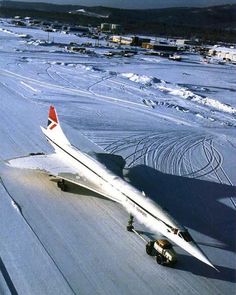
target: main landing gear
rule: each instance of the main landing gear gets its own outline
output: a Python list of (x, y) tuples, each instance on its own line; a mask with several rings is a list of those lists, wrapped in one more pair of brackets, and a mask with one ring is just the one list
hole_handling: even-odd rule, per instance
[(58, 180), (57, 184), (57, 188), (58, 187), (63, 191), (67, 191), (67, 186), (64, 179), (60, 179), (62, 180)]
[(134, 226), (133, 225), (134, 219), (133, 214), (132, 216), (130, 213), (127, 227), (127, 231), (132, 232), (134, 230)]

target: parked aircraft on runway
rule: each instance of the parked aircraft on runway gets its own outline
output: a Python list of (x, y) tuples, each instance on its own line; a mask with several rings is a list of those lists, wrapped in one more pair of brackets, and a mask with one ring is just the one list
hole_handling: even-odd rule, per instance
[(187, 230), (181, 225), (167, 212), (161, 207), (155, 203), (130, 184), (107, 168), (106, 166), (90, 155), (79, 150), (70, 143), (63, 132), (61, 128), (55, 108), (51, 106), (49, 111), (48, 124), (47, 128), (41, 128), (48, 141), (55, 148), (55, 153), (47, 155), (41, 154), (32, 155), (25, 157), (9, 160), (8, 165), (19, 168), (36, 169), (43, 170), (59, 179), (58, 185), (62, 190), (66, 189), (65, 181), (70, 182), (88, 189), (119, 203), (123, 205), (127, 211), (151, 229), (159, 232), (170, 240), (201, 261), (214, 268), (213, 264), (209, 260), (193, 239)]

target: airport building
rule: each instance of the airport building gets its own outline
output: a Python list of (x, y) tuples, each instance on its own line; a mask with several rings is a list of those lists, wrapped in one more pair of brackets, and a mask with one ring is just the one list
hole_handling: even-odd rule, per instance
[(111, 24), (107, 23), (101, 23), (101, 27), (100, 25), (101, 31), (105, 32), (109, 32), (111, 29)]
[(143, 44), (142, 42), (142, 47), (146, 49), (148, 49), (160, 51), (172, 51), (170, 52), (176, 51), (178, 50), (178, 46), (170, 44), (164, 43), (149, 43), (144, 42)]
[(117, 32), (117, 33), (122, 31), (122, 29), (121, 25), (117, 24), (111, 24), (111, 31), (113, 32)]
[(132, 37), (132, 43), (131, 45), (135, 46), (139, 46), (141, 47), (143, 43), (150, 43), (151, 39), (150, 38), (146, 38), (137, 36), (133, 36), (135, 37)]
[(115, 43), (117, 43), (123, 45), (131, 45), (133, 39), (131, 38), (133, 37), (128, 37), (116, 35), (115, 35), (111, 37), (111, 41)]
[(131, 36), (133, 37), (126, 36), (114, 35), (111, 37), (111, 41), (115, 43), (118, 43), (122, 45), (140, 46), (141, 47), (143, 43), (149, 43), (150, 41), (150, 39), (149, 38), (145, 38), (136, 36)]
[(214, 56), (219, 58), (220, 59), (231, 62), (236, 63), (236, 48), (218, 47), (214, 46), (214, 47), (210, 49), (208, 53), (210, 56)]
[(122, 26), (118, 24), (105, 23), (101, 23), (101, 24), (100, 28), (102, 32), (107, 32), (120, 33), (122, 30)]

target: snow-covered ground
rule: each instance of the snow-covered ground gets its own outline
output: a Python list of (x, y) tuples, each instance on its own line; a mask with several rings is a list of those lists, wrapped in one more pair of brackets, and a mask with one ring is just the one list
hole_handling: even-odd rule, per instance
[[(14, 27), (5, 20), (0, 20), (0, 149), (0, 222), (0, 255), (11, 281), (6, 284), (6, 275), (1, 266), (0, 281), (0, 293), (7, 294), (11, 282), (19, 294), (157, 294), (193, 294), (231, 294), (235, 291), (236, 243), (235, 207), (236, 203), (235, 187), (236, 183), (236, 85), (236, 67), (232, 65), (205, 64), (198, 54), (184, 54), (181, 63), (158, 57), (145, 55), (140, 52), (132, 58), (118, 57), (105, 57), (106, 48), (88, 48), (95, 53), (91, 55), (67, 52), (63, 46), (72, 42), (82, 43), (95, 41), (71, 35), (45, 32), (39, 29)], [(49, 104), (55, 105), (66, 133), (73, 144), (86, 151), (93, 150), (122, 155), (126, 161), (125, 176), (135, 185), (170, 211), (173, 216), (186, 226), (220, 272), (216, 272), (176, 247), (180, 261), (174, 269), (160, 267), (145, 252), (143, 242), (137, 237), (125, 231), (128, 216), (120, 206), (84, 190), (72, 186), (70, 192), (63, 193), (57, 189), (55, 182), (43, 173), (13, 169), (6, 166), (4, 160), (36, 152), (52, 152), (38, 127), (46, 124)], [(56, 43), (46, 46), (42, 43), (48, 38)], [(142, 225), (137, 224), (137, 228), (145, 230)]]

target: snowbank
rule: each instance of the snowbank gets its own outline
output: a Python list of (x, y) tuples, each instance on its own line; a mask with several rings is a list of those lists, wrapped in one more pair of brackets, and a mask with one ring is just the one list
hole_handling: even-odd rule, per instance
[[(157, 79), (157, 78), (149, 76), (136, 74), (134, 73), (122, 73), (120, 76), (134, 82), (142, 84), (146, 86), (154, 87), (154, 88), (171, 95), (180, 97), (180, 98), (192, 101), (196, 103), (205, 105), (219, 111), (228, 113), (232, 114), (236, 114), (236, 108), (233, 107), (229, 105), (227, 105), (215, 99), (214, 99), (207, 97), (203, 97), (194, 93), (186, 88), (182, 87), (179, 86), (175, 84), (171, 84), (165, 81)], [(168, 87), (166, 86), (168, 83)]]

